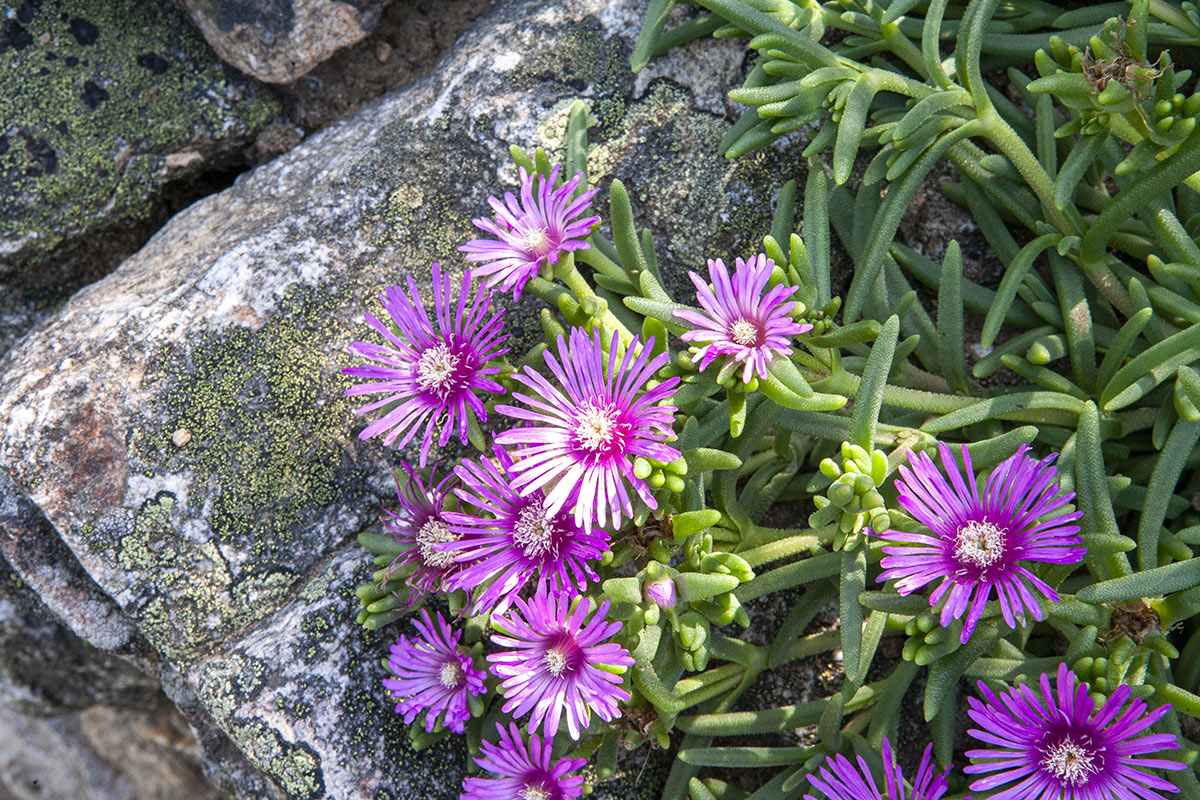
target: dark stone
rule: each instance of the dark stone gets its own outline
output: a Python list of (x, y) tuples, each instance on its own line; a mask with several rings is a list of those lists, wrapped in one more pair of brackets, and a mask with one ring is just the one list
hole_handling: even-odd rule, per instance
[[(64, 301), (72, 290), (114, 268), (181, 204), (197, 199), (184, 185), (208, 174), (247, 169), (245, 152), (261, 131), (283, 115), (275, 93), (241, 77), (220, 63), (184, 15), (169, 4), (126, 0), (45, 0), (22, 5), (16, 17), (0, 21), (0, 71), (5, 89), (0, 98), (0, 134), (18, 131), (26, 146), (0, 150), (0, 353), (5, 349), (23, 323)], [(124, 243), (137, 230), (133, 247)]]
[(68, 31), (75, 39), (78, 44), (85, 46), (90, 45), (95, 43), (99, 37), (99, 32), (96, 26), (88, 20), (76, 17), (71, 19), (68, 27)]
[(20, 51), (33, 44), (33, 36), (17, 21), (9, 18), (0, 27), (0, 54), (7, 49)]
[(147, 53), (137, 56), (137, 63), (149, 70), (155, 75), (159, 75), (167, 71), (170, 66), (169, 62), (161, 56), (155, 53)]
[(90, 110), (95, 111), (101, 104), (109, 99), (109, 93), (103, 88), (89, 80), (85, 82), (82, 96), (84, 103)]
[(192, 18), (213, 48), (227, 63), (260, 80), (271, 83), (288, 83), (303, 75), (342, 48), (357, 42), (369, 34), (389, 0), (363, 0), (350, 4), (342, 0), (183, 0)]
[(51, 175), (57, 171), (58, 161), (57, 153), (44, 138), (35, 137), (23, 130), (19, 132), (24, 142), (29, 159), (35, 165), (30, 169), (36, 169), (36, 175)]

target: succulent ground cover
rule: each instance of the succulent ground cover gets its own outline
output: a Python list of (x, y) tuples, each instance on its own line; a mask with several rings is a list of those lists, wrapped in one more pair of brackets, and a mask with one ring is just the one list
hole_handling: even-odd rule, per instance
[[(571, 799), (613, 771), (620, 748), (679, 746), (664, 798), (1017, 798), (1200, 797), (1195, 771), (1200, 738), (1200, 450), (1200, 130), (1200, 100), (1186, 66), (1200, 48), (1200, 16), (1194, 4), (1140, 1), (1064, 8), (1041, 2), (697, 0), (701, 13), (672, 14), (672, 0), (651, 0), (633, 66), (697, 36), (747, 36), (754, 66), (732, 97), (750, 107), (721, 145), (730, 158), (770, 146), (803, 148), (810, 165), (802, 186), (782, 175), (774, 223), (759, 252), (717, 253), (689, 273), (696, 292), (671, 293), (621, 182), (588, 187), (586, 107), (571, 110), (562, 162), (513, 148), (520, 187), (475, 221), (482, 237), (461, 246), (471, 269), (455, 282), (434, 267), (433, 295), (422, 297), (413, 281), (383, 290), (352, 353), (364, 438), (420, 446), (420, 461), (400, 472), (382, 532), (362, 535), (380, 570), (359, 592), (364, 626), (400, 624), (387, 684), (418, 745), (462, 733), (481, 771), (465, 783), (464, 798)], [(966, 208), (1005, 270), (995, 287), (968, 280), (956, 242), (938, 263), (896, 241), (904, 212), (929, 175), (947, 161), (959, 177), (941, 188)], [(840, 690), (817, 702), (746, 710), (737, 704), (765, 670), (828, 652), (845, 671)], [(525, 353), (509, 349), (494, 291), (541, 297), (545, 342)], [(921, 764), (896, 764), (902, 704), (916, 693), (927, 727)], [(750, 641), (753, 601), (784, 590), (799, 594), (775, 629)], [(835, 295), (832, 258), (839, 246), (855, 265), (848, 287)], [(771, 735), (815, 724), (815, 743), (785, 746)], [(611, 240), (589, 207), (597, 191), (609, 194)], [(435, 455), (454, 439), (475, 451), (452, 465)], [(834, 602), (837, 626), (808, 634), (810, 623)], [(886, 638), (899, 640), (899, 659), (879, 655)]]

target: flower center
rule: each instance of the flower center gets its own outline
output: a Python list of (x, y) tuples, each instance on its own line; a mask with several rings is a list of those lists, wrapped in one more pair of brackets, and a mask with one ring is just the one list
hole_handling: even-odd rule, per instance
[(452, 388), (453, 380), (460, 363), (460, 356), (454, 353), (444, 342), (435, 347), (425, 350), (418, 359), (417, 366), (417, 382), (421, 389), (443, 395)]
[(558, 677), (568, 668), (568, 656), (561, 648), (549, 648), (545, 654), (543, 660), (546, 667), (553, 677)]
[(521, 800), (548, 800), (551, 796), (550, 790), (546, 788), (544, 784), (539, 783), (537, 784), (526, 784), (520, 793)]
[(598, 406), (590, 402), (585, 402), (576, 417), (576, 428), (575, 433), (578, 444), (582, 449), (594, 453), (606, 448), (611, 444), (617, 431), (617, 414), (612, 404)]
[(1005, 530), (989, 522), (972, 520), (958, 530), (955, 545), (955, 557), (961, 562), (979, 568), (986, 568), (996, 563), (1005, 553)]
[(513, 526), (513, 540), (528, 557), (540, 558), (553, 549), (556, 527), (540, 503), (534, 502), (521, 509)]
[(454, 564), (454, 553), (435, 549), (435, 544), (457, 541), (458, 537), (450, 531), (447, 524), (440, 519), (430, 518), (417, 533), (415, 537), (422, 559), (426, 565), (439, 569), (444, 569)]
[(733, 341), (740, 345), (748, 347), (758, 344), (759, 336), (759, 326), (753, 322), (743, 317), (735, 321), (730, 328), (730, 335)]
[(1090, 750), (1068, 739), (1064, 739), (1045, 751), (1041, 764), (1044, 769), (1063, 783), (1072, 785), (1086, 784), (1092, 776), (1100, 772), (1098, 766), (1094, 764), (1095, 754)]
[(525, 232), (523, 239), (524, 246), (534, 255), (544, 255), (550, 248), (550, 240), (544, 228), (533, 228)]
[(456, 688), (461, 682), (464, 676), (464, 672), (459, 661), (446, 661), (441, 667), (439, 674), (439, 681), (445, 688), (450, 689)]

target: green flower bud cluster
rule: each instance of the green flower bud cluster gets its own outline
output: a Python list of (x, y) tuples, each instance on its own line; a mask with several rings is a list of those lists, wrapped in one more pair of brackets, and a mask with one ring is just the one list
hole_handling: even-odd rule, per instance
[(860, 446), (843, 442), (841, 448), (842, 462), (840, 466), (833, 458), (824, 458), (819, 465), (821, 473), (832, 481), (824, 495), (815, 495), (813, 500), (819, 510), (810, 516), (809, 523), (814, 528), (837, 522), (839, 535), (835, 542), (835, 548), (854, 548), (862, 543), (861, 533), (866, 526), (879, 531), (890, 527), (890, 519), (882, 496), (878, 490), (887, 478), (889, 466), (886, 454), (879, 450), (868, 452)]
[(664, 538), (656, 539), (648, 549), (650, 559), (638, 576), (609, 579), (603, 583), (603, 592), (617, 604), (627, 604), (614, 610), (612, 616), (631, 623), (639, 616), (642, 625), (631, 624), (631, 629), (668, 623), (673, 634), (681, 664), (687, 671), (700, 671), (708, 667), (707, 645), (711, 626), (735, 622), (746, 628), (749, 624), (749, 616), (733, 593), (742, 583), (754, 580), (754, 570), (740, 556), (715, 549), (712, 534), (698, 533), (688, 537), (683, 546), (682, 561), (677, 568), (669, 566), (670, 554)]
[(634, 460), (634, 474), (639, 478), (646, 481), (656, 494), (661, 490), (676, 494), (684, 491), (685, 485), (684, 478), (688, 471), (687, 461), (682, 457), (669, 463), (639, 456)]
[(962, 629), (962, 620), (954, 620), (949, 627), (942, 627), (937, 613), (932, 610), (926, 610), (907, 621), (905, 631), (909, 637), (902, 648), (902, 659), (915, 662), (919, 666), (926, 666), (959, 648)]

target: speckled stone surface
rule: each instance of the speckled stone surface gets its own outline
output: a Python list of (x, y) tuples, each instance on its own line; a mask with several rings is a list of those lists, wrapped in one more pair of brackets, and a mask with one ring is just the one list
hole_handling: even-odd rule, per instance
[[(350, 363), (343, 347), (362, 332), (361, 317), (377, 290), (409, 269), (426, 281), (433, 259), (457, 274), (463, 265), (454, 248), (473, 234), (469, 219), (486, 212), (486, 197), (516, 184), (506, 155), (510, 144), (559, 150), (570, 104), (583, 100), (595, 117), (589, 166), (599, 184), (618, 176), (629, 187), (638, 223), (652, 229), (666, 279), (678, 286), (708, 257), (750, 253), (767, 231), (780, 174), (803, 178), (799, 166), (773, 151), (730, 162), (715, 153), (730, 120), (712, 88), (735, 86), (742, 67), (740, 42), (696, 43), (689, 70), (638, 79), (627, 70), (640, 18), (642, 2), (509, 0), (482, 17), (431, 75), (361, 111), (179, 215), (115, 273), (78, 293), (60, 313), (25, 336), (0, 362), (0, 507), (24, 510), (0, 516), (0, 550), (18, 576), (88, 644), (149, 663), (186, 716), (216, 744), (231, 741), (268, 782), (256, 788), (244, 773), (239, 792), (300, 798), (455, 798), (463, 775), (463, 749), (450, 741), (415, 756), (380, 686), (387, 645), (398, 630), (368, 633), (354, 625), (354, 589), (371, 570), (353, 537), (377, 527), (380, 504), (394, 498), (391, 452), (360, 440), (339, 368)], [(641, 751), (630, 756), (626, 778), (599, 787), (598, 797), (654, 797), (665, 765)], [(528, 298), (507, 319), (516, 347), (538, 336), (535, 301)]]
[(221, 64), (186, 17), (170, 4), (138, 0), (12, 0), (0, 3), (0, 75), (4, 76), (4, 92), (0, 99), (0, 281), (13, 271), (44, 272), (22, 276), (21, 287), (46, 288), (56, 280), (63, 249), (82, 238), (142, 222), (159, 208), (167, 186), (232, 159), (243, 164), (242, 152), (264, 126), (282, 116), (280, 105), (272, 93)]
[(251, 76), (268, 83), (287, 83), (303, 75), (341, 48), (356, 43), (370, 33), (390, 0), (358, 0), (351, 2), (331, 0), (184, 0), (190, 15), (211, 45), (224, 60)]

